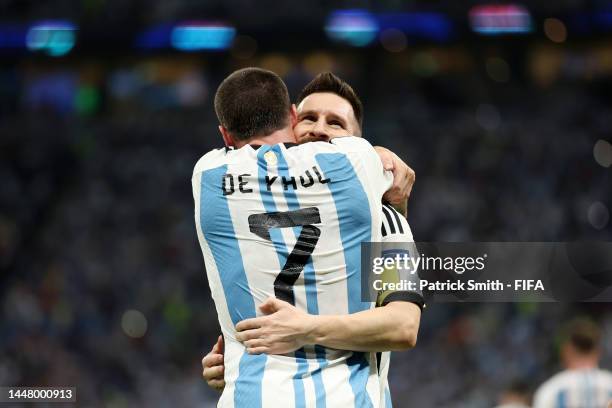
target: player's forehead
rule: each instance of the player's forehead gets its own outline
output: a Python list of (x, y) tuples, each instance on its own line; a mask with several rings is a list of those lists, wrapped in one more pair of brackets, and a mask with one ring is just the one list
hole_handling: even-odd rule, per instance
[(304, 98), (298, 106), (297, 111), (298, 115), (307, 112), (315, 112), (321, 114), (333, 114), (347, 120), (354, 120), (354, 113), (351, 104), (345, 99), (333, 93), (313, 93)]

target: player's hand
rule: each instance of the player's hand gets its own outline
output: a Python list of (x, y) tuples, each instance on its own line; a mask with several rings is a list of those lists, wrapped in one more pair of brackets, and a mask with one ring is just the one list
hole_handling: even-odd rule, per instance
[(202, 360), (202, 366), (203, 370), (202, 375), (204, 379), (210, 387), (219, 391), (222, 391), (225, 385), (224, 376), (224, 358), (223, 354), (224, 348), (224, 341), (222, 336), (220, 335), (216, 343), (211, 350)]
[(406, 205), (416, 178), (414, 170), (407, 165), (401, 158), (391, 151), (383, 147), (375, 146), (374, 148), (378, 154), (385, 170), (392, 171), (393, 175), (393, 183), (390, 189), (383, 195), (383, 199), (388, 202), (405, 215), (406, 215)]
[(284, 354), (297, 350), (307, 343), (307, 335), (311, 333), (314, 322), (312, 316), (298, 309), (289, 303), (270, 296), (259, 308), (266, 316), (243, 320), (236, 325), (236, 338), (244, 344), (249, 354)]

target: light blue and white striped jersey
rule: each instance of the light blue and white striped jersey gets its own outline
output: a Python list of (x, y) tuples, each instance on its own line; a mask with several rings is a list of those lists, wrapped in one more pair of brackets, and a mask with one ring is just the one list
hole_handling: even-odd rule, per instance
[(534, 396), (533, 408), (608, 408), (612, 402), (612, 373), (606, 370), (596, 369), (568, 370), (563, 371), (555, 375), (540, 386)]
[[(360, 301), (360, 242), (381, 240), (384, 214), (381, 204), (382, 195), (392, 184), (391, 173), (383, 171), (379, 157), (367, 141), (358, 137), (335, 138), (331, 143), (317, 142), (294, 146), (282, 144), (255, 148), (248, 145), (236, 150), (220, 149), (209, 152), (197, 162), (192, 179), (197, 232), (204, 256), (209, 284), (225, 340), (225, 388), (218, 407), (391, 407), (387, 384), (388, 352), (377, 370), (375, 354), (312, 347), (287, 355), (249, 355), (242, 344), (235, 339), (235, 326), (239, 321), (259, 315), (258, 306), (268, 297), (274, 295), (311, 314), (349, 314), (374, 307), (373, 303)], [(410, 233), (408, 225), (403, 223), (406, 235)], [(387, 229), (391, 229), (391, 219), (387, 219)]]

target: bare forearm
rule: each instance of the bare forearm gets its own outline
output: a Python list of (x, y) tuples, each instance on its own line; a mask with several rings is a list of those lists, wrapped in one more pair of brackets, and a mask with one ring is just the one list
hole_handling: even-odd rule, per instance
[(421, 311), (415, 304), (404, 302), (394, 302), (382, 307), (347, 315), (320, 315), (315, 317), (313, 328), (309, 336), (308, 343), (317, 344), (332, 348), (359, 351), (378, 351), (403, 350), (413, 347), (416, 343)]

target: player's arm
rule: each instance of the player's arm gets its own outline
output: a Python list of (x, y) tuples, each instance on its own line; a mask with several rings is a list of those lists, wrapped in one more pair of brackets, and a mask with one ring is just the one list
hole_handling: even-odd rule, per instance
[[(406, 256), (415, 259), (419, 257), (418, 251), (415, 244), (411, 229), (406, 219), (395, 208), (388, 204), (383, 204), (382, 209), (383, 215), (381, 229), (381, 246), (380, 255), (383, 259), (388, 257), (393, 259), (398, 255), (401, 257)], [(395, 290), (385, 289), (379, 292), (376, 303), (377, 306), (383, 306), (392, 301), (402, 301), (411, 302), (417, 304), (421, 309), (425, 307), (425, 300), (420, 285), (420, 281), (418, 271), (404, 268), (399, 270), (394, 266), (384, 269), (382, 274), (377, 277), (385, 286), (385, 288), (394, 287), (388, 284), (396, 284), (402, 282), (412, 284), (412, 290)]]
[[(416, 304), (407, 302), (391, 302), (381, 308), (345, 316), (327, 316), (312, 325), (309, 340), (307, 334), (309, 325), (304, 323), (312, 316), (298, 310), (288, 303), (275, 299), (271, 299), (262, 305), (262, 310), (273, 313), (278, 312), (283, 312), (275, 316), (279, 323), (283, 321), (285, 315), (289, 315), (284, 323), (294, 335), (293, 340), (279, 340), (276, 348), (269, 348), (261, 346), (260, 348), (249, 347), (257, 344), (256, 341), (246, 340), (248, 352), (257, 353), (282, 354), (298, 348), (305, 344), (319, 344), (329, 347), (359, 351), (403, 350), (415, 346), (416, 342), (421, 310)], [(224, 367), (222, 349), (218, 342), (208, 354), (202, 359), (203, 373), (203, 378), (211, 388), (222, 391), (225, 385), (224, 378)], [(250, 337), (246, 327), (250, 327), (247, 321), (238, 324), (246, 331), (236, 334), (239, 340), (241, 336)], [(303, 341), (295, 333), (304, 332)], [(403, 323), (398, 326), (397, 321)]]
[(238, 331), (236, 338), (243, 343), (250, 354), (283, 354), (294, 351), (305, 345), (318, 344), (327, 347), (356, 351), (375, 351), (404, 350), (415, 346), (418, 332), (421, 311), (418, 305), (408, 302), (391, 302), (385, 306), (348, 315), (311, 315), (300, 310), (288, 303), (275, 298), (268, 298), (259, 308), (266, 316), (243, 320), (236, 327)]
[(344, 316), (314, 316), (320, 318), (313, 328), (308, 339), (308, 344), (318, 344), (328, 347), (339, 349), (359, 351), (399, 351), (411, 348), (416, 345), (421, 313), (420, 307), (414, 303), (401, 301), (393, 301), (381, 307)]
[[(319, 328), (320, 332), (317, 341), (321, 341), (330, 347), (361, 351), (375, 351), (400, 350), (413, 347), (416, 343), (420, 322), (421, 310), (425, 305), (423, 296), (418, 286), (419, 281), (417, 272), (404, 269), (399, 270), (394, 266), (386, 269), (378, 278), (384, 283), (397, 283), (401, 280), (414, 282), (415, 290), (382, 290), (378, 295), (375, 309), (347, 316), (346, 320), (333, 317)], [(393, 257), (397, 254), (406, 254), (410, 256), (417, 256), (416, 248), (410, 227), (406, 219), (388, 204), (383, 204), (382, 209), (383, 214), (381, 229), (381, 256)], [(364, 325), (358, 330), (354, 330), (358, 325)]]
[(375, 150), (378, 154), (382, 163), (384, 170), (393, 172), (393, 183), (389, 189), (383, 196), (383, 200), (390, 203), (397, 211), (405, 217), (407, 217), (407, 206), (411, 191), (416, 179), (416, 175), (413, 169), (408, 166), (400, 157), (388, 149), (380, 146), (374, 146)]

